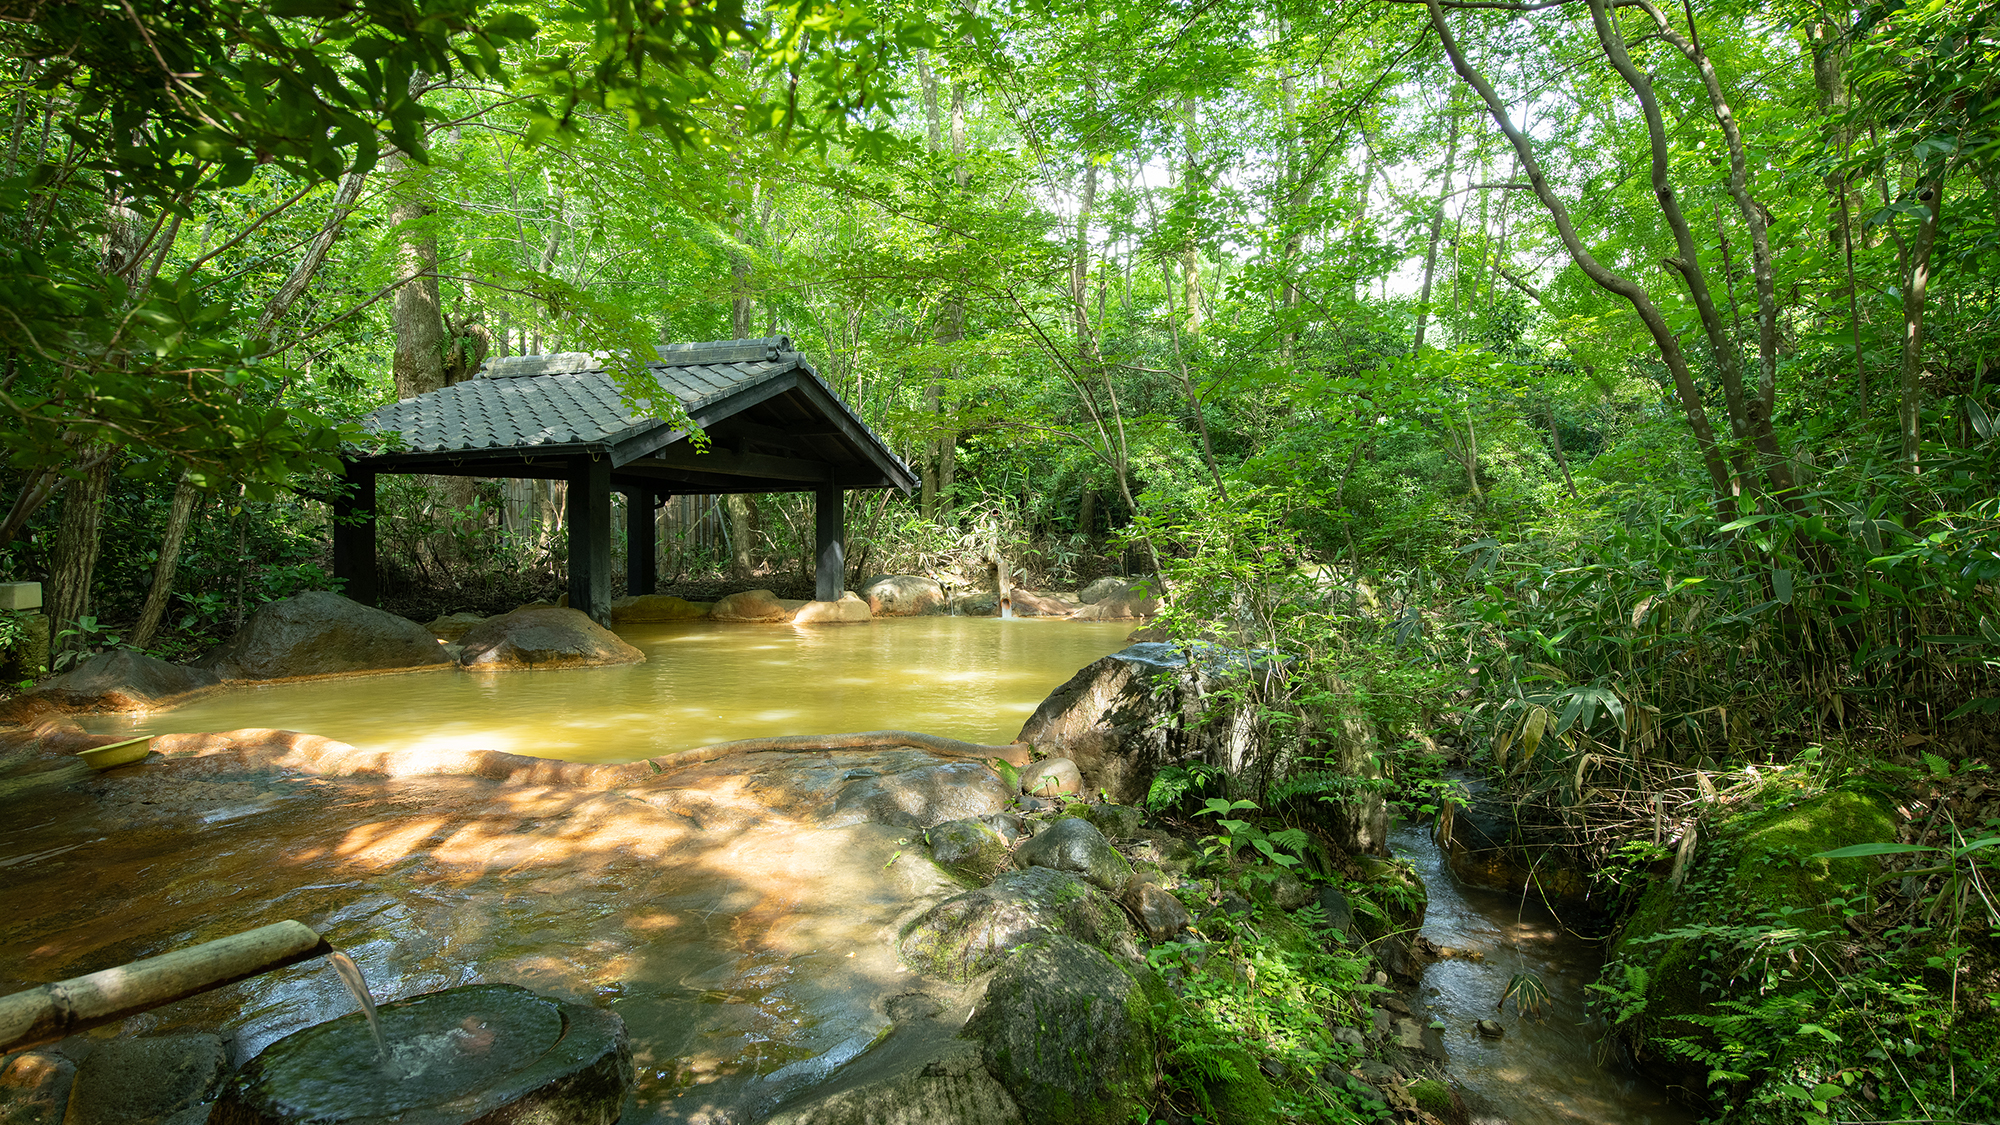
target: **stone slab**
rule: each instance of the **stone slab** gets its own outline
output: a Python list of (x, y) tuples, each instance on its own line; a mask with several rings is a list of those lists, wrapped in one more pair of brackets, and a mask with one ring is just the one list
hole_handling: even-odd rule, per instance
[(0, 610), (20, 612), (40, 609), (43, 605), (42, 585), (38, 582), (0, 582)]

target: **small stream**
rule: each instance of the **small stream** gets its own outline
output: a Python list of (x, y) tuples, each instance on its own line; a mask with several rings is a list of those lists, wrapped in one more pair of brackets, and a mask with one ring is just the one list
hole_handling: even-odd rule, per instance
[[(1698, 1116), (1670, 1100), (1661, 1088), (1611, 1062), (1600, 1066), (1600, 1024), (1585, 1012), (1586, 985), (1595, 980), (1602, 958), (1598, 943), (1567, 930), (1537, 901), (1460, 883), (1424, 825), (1399, 824), (1390, 836), (1391, 851), (1412, 863), (1428, 889), (1429, 905), (1422, 933), (1437, 945), (1466, 952), (1428, 965), (1420, 981), (1420, 997), (1431, 1016), (1442, 1020), (1451, 1073), (1466, 1090), (1485, 1103), (1474, 1122), (1503, 1121), (1517, 1125), (1690, 1125)], [(1510, 1000), (1503, 1014), (1494, 1010), (1510, 979), (1519, 972), (1531, 972), (1546, 986), (1550, 997), (1535, 1017), (1521, 1016)], [(1476, 1032), (1477, 1020), (1495, 1018), (1506, 1027), (1503, 1039), (1485, 1039)]]

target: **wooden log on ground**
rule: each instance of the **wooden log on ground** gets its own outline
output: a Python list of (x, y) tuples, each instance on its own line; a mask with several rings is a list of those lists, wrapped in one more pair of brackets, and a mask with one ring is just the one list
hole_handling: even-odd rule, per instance
[(208, 990), (331, 952), (319, 934), (298, 921), (287, 920), (235, 935), (0, 998), (0, 1055), (50, 1042)]

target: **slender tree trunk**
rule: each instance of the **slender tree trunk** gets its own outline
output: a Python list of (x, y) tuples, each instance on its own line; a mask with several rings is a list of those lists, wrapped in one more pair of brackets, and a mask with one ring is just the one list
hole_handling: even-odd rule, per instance
[(1569, 469), (1561, 440), (1558, 426), (1551, 406), (1545, 403), (1545, 415), (1549, 426), (1554, 457), (1565, 482), (1566, 489), (1571, 499), (1576, 499), (1578, 494)]
[(1581, 271), (1597, 286), (1629, 302), (1644, 323), (1673, 380), (1676, 392), (1715, 492), (1719, 515), (1726, 521), (1736, 518), (1738, 507), (1735, 484), (1717, 446), (1716, 437), (1678, 339), (1669, 323), (1642, 286), (1606, 267), (1594, 257), (1575, 230), (1565, 206), (1549, 184), (1527, 136), (1515, 126), (1506, 107), (1485, 77), (1471, 66), (1450, 30), (1438, 0), (1425, 0), (1429, 17), (1456, 72), (1478, 95), (1515, 150), (1535, 194), (1554, 222), (1561, 242)]
[(1919, 223), (1908, 254), (1908, 267), (1903, 282), (1903, 309), (1904, 329), (1900, 368), (1899, 430), (1901, 438), (1901, 460), (1911, 473), (1919, 471), (1922, 350), (1924, 339), (1924, 315), (1932, 253), (1935, 242), (1942, 199), (1943, 176), (1919, 181), (1916, 199), (1926, 210)]
[(1427, 330), (1437, 254), (1444, 222), (1446, 206), (1451, 194), (1459, 134), (1459, 123), (1457, 110), (1458, 92), (1455, 86), (1448, 96), (1444, 111), (1448, 132), (1442, 184), (1430, 226), (1418, 304), (1418, 314), (1412, 349), (1413, 358), (1421, 353)]
[(151, 644), (161, 624), (174, 584), (184, 536), (191, 521), (198, 493), (190, 478), (184, 474), (177, 484), (169, 509), (153, 577), (137, 624), (126, 640), (132, 647), (143, 649)]
[[(265, 338), (307, 288), (326, 258), (346, 219), (355, 206), (366, 179), (366, 172), (349, 172), (342, 177), (335, 192), (330, 211), (319, 232), (306, 247), (299, 261), (266, 306), (252, 334), (254, 338)], [(432, 260), (434, 266), (435, 252), (433, 247)]]
[[(107, 457), (69, 482), (63, 492), (59, 523), (51, 559), (47, 611), (56, 634), (77, 627), (82, 618), (90, 615), (92, 580), (101, 545), (101, 517), (108, 486), (111, 459)], [(86, 639), (74, 633), (66, 638), (58, 638), (52, 649), (56, 652), (72, 652), (82, 647)]]

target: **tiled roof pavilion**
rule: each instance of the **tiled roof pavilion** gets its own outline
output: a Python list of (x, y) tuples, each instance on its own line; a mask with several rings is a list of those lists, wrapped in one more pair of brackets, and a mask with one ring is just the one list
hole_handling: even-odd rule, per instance
[[(815, 492), (819, 598), (837, 598), (842, 588), (843, 492), (850, 489), (915, 488), (913, 474), (843, 403), (784, 336), (760, 339), (661, 346), (647, 369), (661, 396), (672, 395), (708, 437), (707, 451), (696, 451), (686, 430), (629, 406), (603, 355), (580, 353), (490, 359), (475, 378), (380, 408), (363, 418), (364, 427), (402, 437), (388, 451), (347, 459), (348, 498), (336, 505), (335, 567), (353, 597), (366, 602), (374, 598), (374, 480), (381, 472), (567, 479), (570, 603), (602, 622), (609, 618), (610, 492), (623, 491), (634, 511), (651, 511), (656, 498), (683, 494)], [(657, 559), (652, 520), (628, 520), (628, 591), (652, 593)]]

